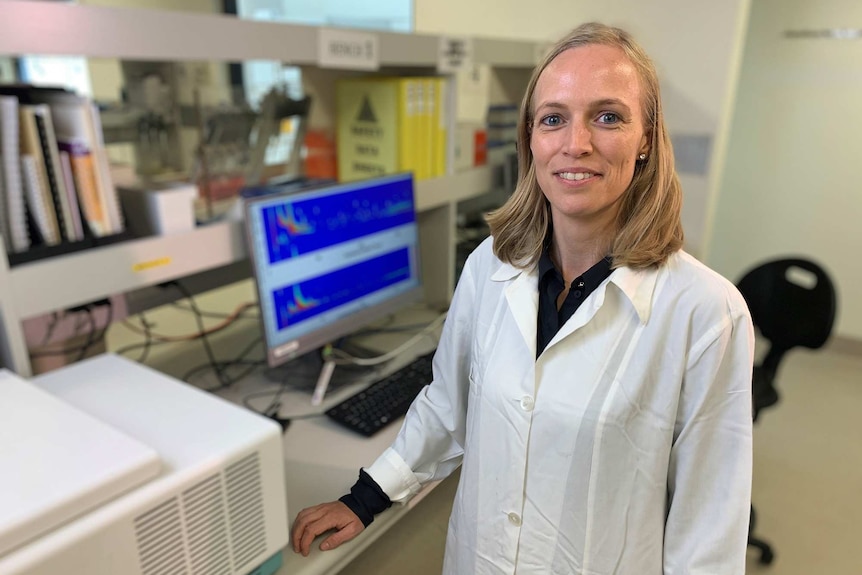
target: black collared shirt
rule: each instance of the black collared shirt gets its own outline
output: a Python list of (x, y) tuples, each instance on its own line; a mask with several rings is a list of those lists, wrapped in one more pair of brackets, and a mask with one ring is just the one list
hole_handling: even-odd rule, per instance
[(580, 276), (574, 279), (564, 302), (558, 311), (556, 302), (565, 285), (562, 276), (553, 263), (546, 247), (541, 254), (538, 266), (538, 283), (539, 297), (537, 327), (537, 343), (536, 354), (537, 358), (560, 329), (592, 291), (596, 289), (611, 273), (611, 260), (607, 257), (603, 258)]

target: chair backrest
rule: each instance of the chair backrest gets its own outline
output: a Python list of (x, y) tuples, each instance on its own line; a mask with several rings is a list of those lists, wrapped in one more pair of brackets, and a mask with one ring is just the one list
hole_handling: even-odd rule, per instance
[(814, 349), (821, 347), (827, 340), (832, 330), (836, 313), (836, 293), (832, 280), (819, 265), (807, 259), (788, 258), (770, 261), (759, 265), (747, 272), (737, 285), (749, 306), (754, 324), (773, 347), (782, 352), (797, 346), (802, 346)]

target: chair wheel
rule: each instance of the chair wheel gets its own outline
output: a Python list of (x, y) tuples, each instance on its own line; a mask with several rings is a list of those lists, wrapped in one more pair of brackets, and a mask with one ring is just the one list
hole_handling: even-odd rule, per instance
[(762, 550), (759, 562), (762, 565), (770, 565), (774, 559), (774, 555), (772, 551), (768, 546)]

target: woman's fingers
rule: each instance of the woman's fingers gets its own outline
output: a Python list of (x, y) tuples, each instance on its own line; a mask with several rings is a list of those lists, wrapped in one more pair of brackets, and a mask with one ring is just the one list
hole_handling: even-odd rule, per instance
[(301, 548), (301, 541), (304, 534), (310, 523), (314, 522), (324, 513), (323, 509), (326, 504), (323, 504), (304, 509), (297, 515), (293, 525), (291, 537), (293, 548), (295, 552), (300, 552)]
[(343, 503), (337, 501), (319, 505), (302, 510), (297, 516), (293, 526), (292, 535), (292, 543), (294, 551), (305, 556), (309, 554), (311, 545), (316, 537), (334, 528), (337, 532), (325, 539), (320, 548), (324, 550), (332, 549), (353, 538), (363, 530), (364, 526), (357, 516)]
[(335, 533), (324, 539), (320, 546), (321, 550), (325, 551), (333, 549), (339, 546), (343, 543), (352, 539), (364, 530), (364, 526), (357, 516), (355, 520), (341, 527)]

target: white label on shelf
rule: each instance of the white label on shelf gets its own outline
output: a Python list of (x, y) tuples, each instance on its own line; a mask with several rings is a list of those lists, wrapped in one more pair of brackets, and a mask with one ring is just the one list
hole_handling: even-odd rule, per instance
[(473, 60), (473, 46), (472, 39), (465, 37), (442, 36), (439, 41), (437, 70), (442, 73), (453, 73), (471, 67)]
[(378, 37), (374, 34), (325, 28), (320, 28), (318, 35), (318, 62), (320, 67), (327, 68), (369, 70), (379, 70), (379, 60)]

